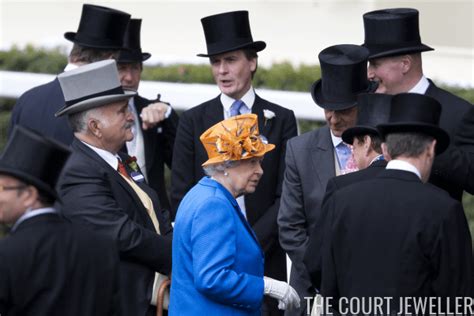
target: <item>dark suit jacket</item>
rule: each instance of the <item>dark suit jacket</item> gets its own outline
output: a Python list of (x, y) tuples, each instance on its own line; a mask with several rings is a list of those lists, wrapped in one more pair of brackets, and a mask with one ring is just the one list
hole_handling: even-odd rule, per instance
[[(319, 222), (322, 203), (328, 180), (335, 176), (335, 169), (334, 148), (331, 138), (329, 126), (325, 126), (291, 139), (287, 144), (285, 176), (278, 219), (280, 243), (291, 259), (292, 263), (290, 283), (297, 291), (303, 303), (305, 296), (314, 296), (314, 290), (311, 284), (309, 276), (303, 263), (303, 259), (306, 249), (310, 232), (315, 230)], [(306, 304), (301, 304), (300, 314), (306, 310)]]
[(456, 146), (462, 151), (462, 153), (467, 159), (468, 170), (467, 175), (467, 185), (464, 189), (471, 194), (474, 194), (474, 105), (469, 110), (464, 116), (460, 124), (456, 135), (455, 142)]
[(451, 144), (445, 152), (435, 158), (433, 165), (429, 182), (445, 190), (454, 198), (461, 201), (463, 190), (467, 189), (469, 180), (467, 171), (468, 159), (454, 144), (456, 136), (455, 136), (464, 115), (471, 107), (470, 103), (438, 87), (430, 80), (430, 84), (425, 94), (437, 100), (442, 105), (442, 109), (439, 126), (448, 132), (451, 140)]
[(116, 315), (119, 300), (118, 293), (119, 287), (118, 264), (119, 260), (115, 245), (112, 241), (82, 227), (73, 225), (56, 214), (43, 214), (28, 219), (21, 223), (11, 235), (0, 241), (0, 314), (6, 316), (49, 315), (53, 316), (74, 315)]
[(469, 296), (472, 277), (472, 254), (470, 233), (462, 206), (459, 202), (453, 199), (444, 191), (429, 184), (423, 184), (417, 176), (410, 172), (398, 170), (383, 170), (376, 178), (349, 185), (335, 192), (331, 201), (332, 205), (330, 235), (324, 246), (322, 284), (321, 295), (336, 299), (343, 297), (361, 297), (366, 296), (393, 297), (395, 303), (391, 307), (398, 307), (398, 297), (424, 297), (429, 296), (440, 297)]
[(321, 251), (327, 227), (327, 219), (331, 210), (328, 207), (328, 201), (336, 191), (351, 184), (374, 178), (376, 176), (385, 169), (387, 162), (384, 160), (379, 160), (374, 162), (367, 168), (359, 171), (335, 177), (330, 179), (327, 185), (326, 192), (323, 201), (320, 219), (315, 230), (309, 232), (309, 239), (304, 258), (304, 262), (312, 282), (313, 287), (319, 289), (321, 280)]
[[(265, 253), (265, 275), (282, 280), (286, 280), (286, 268), (285, 255), (278, 243), (278, 233), (276, 220), (281, 192), (281, 185), (283, 178), (285, 149), (287, 140), (297, 134), (296, 120), (292, 111), (267, 101), (256, 95), (255, 101), (252, 107), (252, 112), (258, 115), (259, 133), (267, 138), (269, 143), (277, 145), (274, 150), (265, 155), (262, 166), (264, 173), (256, 190), (253, 194), (247, 195), (245, 199), (248, 220), (255, 232)], [(207, 154), (199, 139), (200, 135), (210, 127), (224, 119), (223, 107), (218, 96), (217, 97), (183, 113), (180, 118), (173, 155), (172, 182), (171, 198), (173, 209), (176, 210), (179, 203), (184, 196), (204, 175), (201, 164), (205, 162), (208, 158)], [(275, 112), (275, 117), (265, 122), (263, 114), (264, 108)]]
[[(143, 182), (139, 184), (140, 188), (146, 192), (152, 200), (160, 226), (161, 236), (155, 233), (153, 224), (145, 208), (136, 193), (117, 171), (112, 168), (99, 156), (91, 149), (75, 138), (71, 146), (73, 151), (64, 169), (58, 185), (60, 195), (64, 204), (64, 215), (73, 221), (90, 227), (116, 241), (120, 255), (121, 307), (124, 315), (146, 315), (151, 297), (155, 271), (165, 274), (169, 274), (171, 270), (171, 237), (172, 231), (167, 214), (162, 212), (155, 192)], [(128, 157), (123, 156), (123, 162)]]
[(38, 86), (27, 91), (18, 99), (12, 111), (12, 115), (10, 121), (9, 136), (13, 129), (14, 125), (21, 125), (37, 131), (46, 136), (51, 137), (67, 145), (71, 143), (73, 138), (73, 134), (68, 122), (66, 116), (57, 118), (53, 115), (64, 106), (65, 102), (64, 97), (57, 78), (46, 84)]
[[(145, 151), (145, 159), (149, 186), (157, 192), (159, 199), (162, 208), (170, 210), (171, 208), (165, 184), (164, 169), (165, 163), (171, 170), (172, 164), (172, 157), (173, 149), (179, 118), (176, 112), (173, 110), (169, 118), (159, 123), (157, 126), (147, 130), (142, 129)], [(138, 95), (133, 98), (137, 113), (141, 113), (142, 109), (155, 100), (148, 100)], [(142, 123), (142, 121), (139, 115), (140, 127)]]

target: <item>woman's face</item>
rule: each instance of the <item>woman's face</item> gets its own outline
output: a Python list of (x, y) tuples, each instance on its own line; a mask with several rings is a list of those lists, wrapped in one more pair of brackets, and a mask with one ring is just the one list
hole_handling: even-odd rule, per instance
[(252, 193), (255, 191), (260, 179), (263, 174), (263, 170), (261, 166), (262, 160), (263, 162), (263, 157), (249, 158), (251, 159), (241, 160), (236, 166), (226, 169), (228, 175), (224, 177), (230, 189), (232, 194), (236, 197), (243, 195)]

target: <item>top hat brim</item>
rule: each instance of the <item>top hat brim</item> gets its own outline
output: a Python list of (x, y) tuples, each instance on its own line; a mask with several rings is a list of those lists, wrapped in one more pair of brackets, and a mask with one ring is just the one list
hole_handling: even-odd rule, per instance
[(342, 110), (350, 108), (357, 105), (357, 95), (361, 93), (368, 93), (375, 92), (378, 86), (378, 82), (374, 81), (368, 81), (368, 85), (366, 89), (358, 92), (354, 94), (352, 98), (338, 101), (333, 100), (329, 100), (324, 97), (322, 93), (322, 78), (314, 82), (311, 88), (311, 95), (315, 103), (321, 107), (327, 110)]
[(136, 55), (132, 53), (127, 51), (128, 52), (120, 52), (119, 56), (117, 59), (117, 63), (130, 63), (143, 62), (147, 60), (151, 57), (151, 54), (146, 52), (145, 53), (141, 53)]
[(64, 115), (69, 115), (91, 109), (123, 100), (127, 100), (138, 93), (134, 91), (126, 90), (123, 94), (119, 94), (100, 96), (92, 98), (82, 101), (70, 106), (65, 106), (55, 113), (55, 116), (58, 117)]
[(372, 47), (366, 44), (361, 45), (369, 50), (369, 59), (373, 59), (377, 58), (395, 56), (414, 53), (430, 51), (435, 50), (427, 45), (421, 44), (413, 46), (395, 48), (379, 47)]
[(365, 126), (359, 125), (361, 126), (354, 126), (345, 130), (342, 134), (341, 139), (346, 143), (352, 145), (354, 137), (360, 135), (379, 135), (379, 133), (377, 129), (373, 127)]
[(60, 200), (55, 189), (46, 183), (26, 172), (19, 170), (14, 169), (10, 166), (5, 166), (0, 164), (0, 174), (8, 175), (18, 179), (26, 184), (35, 186), (38, 190), (47, 194), (54, 198), (56, 200)]
[(426, 134), (431, 136), (437, 140), (435, 151), (436, 155), (443, 153), (449, 146), (450, 140), (448, 133), (444, 130), (439, 127), (430, 124), (416, 123), (387, 123), (378, 125), (377, 127), (384, 139), (388, 134), (395, 133), (417, 133)]
[(245, 44), (229, 47), (224, 47), (220, 49), (216, 49), (212, 51), (208, 51), (207, 55), (203, 53), (201, 54), (197, 54), (198, 57), (209, 57), (229, 52), (248, 48), (253, 49), (257, 52), (259, 52), (265, 49), (266, 47), (266, 43), (262, 41), (254, 41), (256, 42), (245, 43)]
[(80, 45), (86, 47), (100, 49), (105, 49), (116, 50), (123, 49), (125, 48), (121, 45), (117, 45), (117, 43), (112, 43), (114, 42), (107, 43), (103, 40), (94, 42), (92, 41), (83, 41), (77, 38), (77, 33), (75, 32), (67, 32), (63, 34), (65, 38), (66, 39), (72, 42)]

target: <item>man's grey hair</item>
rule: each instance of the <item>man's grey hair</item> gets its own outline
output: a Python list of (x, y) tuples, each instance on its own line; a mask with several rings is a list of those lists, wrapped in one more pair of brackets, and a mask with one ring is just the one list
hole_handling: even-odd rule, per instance
[(84, 111), (72, 114), (68, 116), (68, 120), (71, 127), (74, 133), (78, 132), (79, 133), (85, 133), (88, 128), (88, 122), (90, 118), (98, 119), (103, 122), (106, 122), (106, 119), (102, 112), (101, 107), (97, 108), (94, 108)]
[(86, 47), (75, 43), (69, 55), (69, 62), (74, 63), (82, 63), (87, 64), (108, 59), (117, 59), (119, 54), (119, 50), (101, 49)]
[(421, 155), (430, 145), (434, 138), (428, 135), (420, 133), (393, 133), (387, 135), (385, 141), (387, 148), (388, 153), (393, 160), (401, 156), (408, 157), (417, 157)]
[(208, 165), (203, 167), (204, 172), (206, 175), (211, 177), (218, 173), (224, 173), (226, 169), (234, 167), (240, 164), (240, 161), (236, 160), (232, 161), (225, 161), (221, 163), (219, 163)]

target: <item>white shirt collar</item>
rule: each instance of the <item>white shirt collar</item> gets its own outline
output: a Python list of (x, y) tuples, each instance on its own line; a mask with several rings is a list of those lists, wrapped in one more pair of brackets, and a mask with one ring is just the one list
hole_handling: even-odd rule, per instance
[(405, 161), (395, 159), (390, 161), (389, 161), (386, 167), (386, 169), (390, 169), (401, 170), (411, 172), (417, 175), (420, 180), (421, 180), (421, 175), (418, 169), (413, 165)]
[(425, 94), (429, 86), (429, 82), (427, 78), (423, 75), (422, 76), (420, 80), (412, 89), (408, 91), (410, 93)]
[[(251, 111), (253, 105), (255, 100), (255, 92), (252, 86), (249, 89), (240, 100), (244, 102), (247, 107)], [(224, 109), (224, 112), (227, 114), (224, 116), (229, 117), (230, 115), (230, 108), (234, 101), (236, 101), (236, 100), (222, 93), (221, 92), (220, 99)]]
[(342, 142), (343, 142), (342, 138), (340, 137), (335, 136), (331, 130), (330, 132), (331, 138), (334, 148), (335, 148)]
[(376, 161), (381, 160), (385, 159), (384, 158), (382, 154), (380, 154), (373, 158), (369, 164), (369, 166)]
[(33, 210), (28, 210), (16, 221), (11, 230), (11, 232), (15, 231), (20, 224), (26, 220), (30, 218), (44, 214), (53, 213), (58, 213), (56, 212), (58, 211), (51, 207), (44, 207), (46, 208), (41, 208)]
[(78, 68), (79, 66), (75, 64), (68, 63), (64, 69), (64, 72), (72, 70)]
[(118, 168), (118, 160), (116, 159), (120, 159), (118, 156), (107, 151), (96, 147), (89, 144), (85, 142), (81, 141), (84, 144), (90, 148), (95, 152), (108, 164), (115, 170), (119, 169)]

